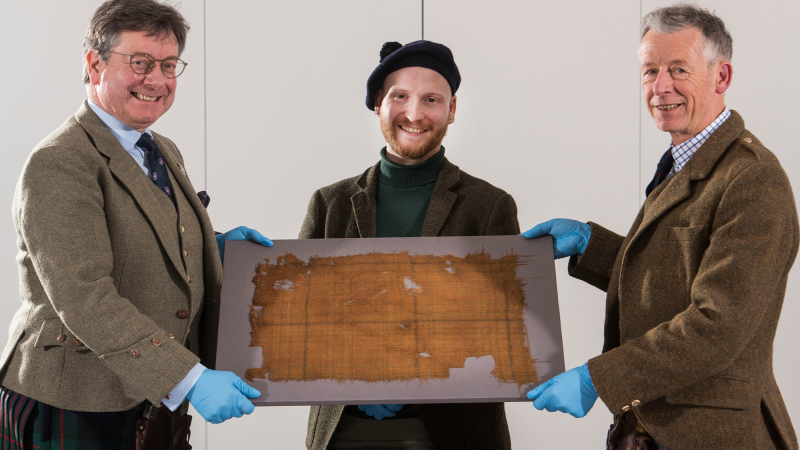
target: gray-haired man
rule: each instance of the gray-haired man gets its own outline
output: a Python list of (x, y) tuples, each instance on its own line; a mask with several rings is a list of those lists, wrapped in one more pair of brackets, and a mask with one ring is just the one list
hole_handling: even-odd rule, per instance
[(569, 273), (607, 292), (604, 354), (537, 387), (528, 394), (537, 409), (566, 412), (578, 417), (585, 415), (599, 397), (616, 416), (607, 449), (701, 448), (750, 449), (798, 449), (798, 441), (773, 374), (771, 353), (789, 272), (797, 254), (800, 235), (794, 197), (787, 177), (775, 156), (746, 129), (741, 115), (726, 108), (724, 95), (732, 80), (732, 40), (722, 20), (704, 9), (684, 4), (655, 10), (643, 18), (640, 47), (641, 77), (646, 104), (659, 130), (669, 132), (673, 140), (646, 191), (648, 197), (626, 238), (595, 224), (559, 218), (540, 224), (525, 233), (527, 237), (553, 234), (556, 257), (570, 256)]
[[(221, 259), (225, 240), (249, 238), (268, 246), (272, 244), (255, 231), (241, 227), (216, 237), (205, 207), (210, 199), (204, 192), (196, 194), (176, 145), (148, 128), (170, 108), (185, 63), (180, 60), (189, 26), (177, 10), (152, 0), (112, 0), (101, 5), (92, 17), (85, 37), (84, 82), (89, 96), (76, 113), (36, 147), (26, 163), (16, 189), (13, 212), (17, 234), (21, 305), (11, 324), (10, 337), (0, 360), (0, 447), (83, 449), (134, 448), (134, 439), (156, 439), (160, 449), (174, 441), (184, 449), (188, 427), (185, 397), (209, 421), (218, 422), (252, 412), (251, 398), (260, 395), (232, 373), (212, 370), (214, 362), (222, 268)], [(155, 422), (145, 419), (152, 406), (160, 407)]]

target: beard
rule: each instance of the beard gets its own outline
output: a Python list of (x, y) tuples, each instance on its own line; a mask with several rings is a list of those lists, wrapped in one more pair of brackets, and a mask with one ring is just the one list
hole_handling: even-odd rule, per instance
[[(399, 156), (412, 160), (416, 160), (421, 159), (439, 148), (448, 128), (447, 122), (443, 126), (427, 125), (415, 125), (398, 120), (396, 121), (390, 121), (381, 116), (380, 119), (382, 132), (387, 143), (392, 150)], [(404, 145), (399, 142), (396, 134), (400, 132), (399, 125), (414, 128), (426, 129), (427, 137), (424, 141), (416, 145)]]

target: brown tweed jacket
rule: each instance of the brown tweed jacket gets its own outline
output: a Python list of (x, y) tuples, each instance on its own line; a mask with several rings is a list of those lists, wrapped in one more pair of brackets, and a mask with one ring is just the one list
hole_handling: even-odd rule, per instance
[[(200, 359), (194, 353), (202, 353), (204, 363), (213, 368), (222, 268), (210, 220), (184, 170), (181, 154), (169, 139), (154, 133), (154, 138), (168, 167), (175, 192), (184, 192), (177, 206), (185, 205), (180, 214), (162, 192), (151, 182), (85, 101), (76, 114), (37, 146), (27, 160), (17, 186), (12, 213), (17, 233), (21, 305), (10, 326), (10, 337), (0, 360), (0, 384), (57, 408), (81, 411), (116, 411), (128, 409), (146, 399), (157, 405)], [(191, 280), (191, 273), (200, 273), (200, 279)], [(189, 345), (194, 352), (184, 346), (192, 329)]]
[(773, 342), (784, 298), (788, 274), (796, 256), (800, 239), (797, 212), (788, 178), (775, 156), (744, 128), (742, 117), (734, 111), (729, 119), (717, 129), (680, 172), (658, 188), (646, 200), (626, 238), (592, 223), (592, 233), (584, 255), (570, 259), (570, 274), (607, 292), (604, 353), (588, 362), (590, 374), (601, 399), (615, 415), (629, 406), (652, 436), (666, 448), (675, 449), (798, 449), (798, 442), (772, 371)]
[[(510, 195), (484, 181), (468, 175), (445, 158), (423, 224), (421, 236), (474, 236), (519, 234), (516, 204)], [(300, 238), (374, 238), (376, 234), (376, 202), (379, 162), (359, 176), (344, 180), (316, 191), (310, 201), (307, 214), (300, 233)], [(428, 404), (421, 408), (422, 420), (433, 444), (438, 449), (510, 449), (511, 445), (503, 403), (483, 403), (479, 404)], [(340, 419), (344, 406), (311, 406), (306, 444), (309, 449), (317, 450), (325, 449)]]

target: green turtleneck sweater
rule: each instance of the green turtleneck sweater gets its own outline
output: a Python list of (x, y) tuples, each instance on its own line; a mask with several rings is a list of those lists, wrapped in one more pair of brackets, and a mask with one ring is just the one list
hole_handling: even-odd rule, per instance
[(378, 175), (378, 183), (376, 211), (376, 237), (419, 237), (421, 233), (428, 206), (441, 168), (444, 160), (444, 147), (426, 161), (412, 165), (397, 165), (386, 158), (386, 146), (380, 152), (381, 158), (380, 171)]

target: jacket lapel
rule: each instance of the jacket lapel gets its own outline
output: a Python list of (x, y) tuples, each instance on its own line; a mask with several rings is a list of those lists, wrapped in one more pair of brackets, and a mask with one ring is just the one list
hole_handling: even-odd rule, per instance
[(380, 162), (365, 172), (356, 182), (359, 191), (351, 197), (351, 201), (359, 237), (364, 238), (376, 238), (376, 210), (378, 173), (380, 169)]
[(422, 227), (421, 237), (433, 237), (438, 236), (458, 196), (458, 195), (450, 190), (460, 181), (460, 172), (458, 167), (448, 161), (445, 157), (437, 180), (431, 198)]
[(98, 151), (109, 159), (108, 167), (111, 172), (128, 191), (152, 225), (155, 233), (179, 274), (186, 274), (179, 254), (179, 247), (173, 236), (175, 224), (162, 214), (159, 205), (159, 195), (164, 195), (157, 189), (153, 189), (153, 184), (143, 173), (141, 168), (122, 147), (116, 138), (102, 121), (89, 107), (85, 101), (75, 116), (77, 120), (89, 135)]
[(691, 183), (707, 178), (719, 160), (734, 140), (738, 138), (744, 130), (744, 121), (736, 111), (731, 111), (731, 116), (717, 129), (691, 158), (684, 168), (664, 186), (656, 189), (646, 201), (643, 207), (644, 216), (641, 224), (635, 232), (626, 249), (630, 248), (636, 239), (652, 224), (676, 205), (690, 197), (691, 193)]

